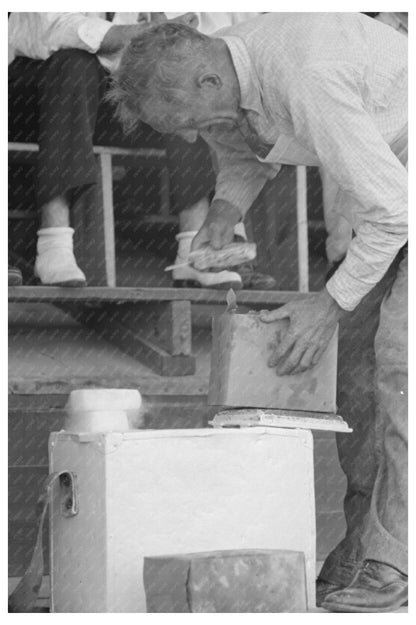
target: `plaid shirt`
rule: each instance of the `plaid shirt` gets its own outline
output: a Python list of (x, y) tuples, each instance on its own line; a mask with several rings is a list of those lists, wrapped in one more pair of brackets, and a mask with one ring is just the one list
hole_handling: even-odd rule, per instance
[(350, 222), (356, 234), (349, 247), (346, 259), (327, 284), (328, 291), (343, 309), (352, 310), (383, 276), (399, 250), (407, 240), (407, 121), (407, 40), (388, 26), (357, 13), (274, 13), (219, 31), (216, 35), (225, 41), (230, 51), (240, 86), (240, 106), (263, 146), (268, 145), (271, 151), (263, 159), (251, 150), (239, 129), (200, 134), (215, 150), (219, 168), (215, 198), (226, 200), (238, 206), (244, 215), (267, 180), (274, 176), (282, 164), (323, 166), (340, 187), (335, 206)]

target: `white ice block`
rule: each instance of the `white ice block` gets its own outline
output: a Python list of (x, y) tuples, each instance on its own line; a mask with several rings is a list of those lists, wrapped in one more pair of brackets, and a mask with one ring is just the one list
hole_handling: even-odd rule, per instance
[(102, 389), (83, 389), (75, 390), (70, 393), (66, 407), (67, 416), (64, 429), (71, 432), (95, 432), (128, 430), (132, 427), (141, 427), (143, 423), (143, 418), (140, 412), (142, 401), (140, 391), (132, 389)]
[(305, 552), (308, 599), (308, 607), (314, 607), (315, 565), (315, 514), (313, 464), (313, 442), (310, 430), (245, 428), (230, 429), (155, 430), (82, 434), (52, 433), (50, 437), (50, 471), (73, 471), (76, 475), (79, 514), (68, 518), (60, 513), (58, 489), (54, 492), (51, 509), (51, 564), (52, 612), (146, 612), (143, 578), (143, 557), (148, 556), (239, 549), (288, 549)]

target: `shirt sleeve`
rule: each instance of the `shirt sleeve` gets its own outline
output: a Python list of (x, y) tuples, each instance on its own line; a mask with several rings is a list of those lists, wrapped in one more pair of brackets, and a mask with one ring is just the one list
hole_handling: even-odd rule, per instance
[(17, 56), (25, 56), (35, 59), (45, 60), (58, 50), (71, 48), (84, 50), (91, 53), (96, 53), (100, 47), (105, 35), (111, 27), (111, 23), (99, 17), (91, 17), (85, 16), (81, 13), (68, 13), (35, 12), (33, 13), (12, 13), (9, 20), (9, 42), (13, 47)]
[(367, 293), (380, 281), (400, 249), (407, 242), (407, 171), (384, 139), (367, 109), (372, 104), (365, 104), (365, 85), (357, 68), (325, 66), (325, 70), (310, 67), (293, 83), (289, 91), (288, 103), (297, 139), (316, 154), (324, 167), (341, 188), (345, 203), (340, 209), (349, 220), (354, 228), (356, 235), (351, 242), (344, 262), (326, 285), (331, 295), (344, 310), (353, 310)]
[(254, 201), (259, 194), (267, 180), (274, 178), (282, 166), (275, 164), (269, 164), (260, 162), (241, 137), (239, 132), (235, 130), (213, 134), (205, 132), (201, 133), (202, 137), (214, 151), (217, 174), (214, 200), (224, 200), (236, 206), (244, 217)]

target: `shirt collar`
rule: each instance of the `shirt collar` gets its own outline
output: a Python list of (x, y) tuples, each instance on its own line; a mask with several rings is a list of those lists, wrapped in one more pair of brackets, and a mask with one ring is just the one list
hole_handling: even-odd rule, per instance
[(220, 37), (226, 44), (229, 49), (233, 62), (239, 84), (241, 97), (240, 108), (256, 111), (259, 115), (262, 111), (259, 81), (255, 71), (248, 51), (243, 41), (240, 37), (231, 35), (225, 35)]

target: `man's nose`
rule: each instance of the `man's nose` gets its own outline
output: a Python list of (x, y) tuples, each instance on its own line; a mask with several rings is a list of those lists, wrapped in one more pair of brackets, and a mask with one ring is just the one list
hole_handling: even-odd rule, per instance
[(195, 130), (182, 130), (177, 132), (178, 135), (182, 138), (189, 143), (195, 143), (198, 137), (198, 132)]

